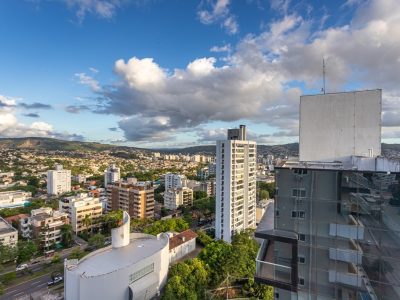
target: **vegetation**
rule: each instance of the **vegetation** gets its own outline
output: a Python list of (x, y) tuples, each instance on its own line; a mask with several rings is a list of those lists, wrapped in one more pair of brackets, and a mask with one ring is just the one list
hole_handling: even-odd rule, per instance
[(206, 292), (226, 284), (242, 285), (243, 279), (249, 278), (242, 288), (243, 295), (247, 297), (254, 297), (258, 299), (273, 300), (273, 295), (272, 288), (264, 285), (256, 284), (253, 279), (255, 272), (255, 260), (259, 245), (253, 238), (251, 231), (245, 231), (234, 236), (231, 245), (222, 241), (213, 241), (203, 232), (199, 231), (200, 240), (206, 245), (197, 259), (189, 260), (179, 263), (171, 268), (163, 299), (208, 299)]
[(61, 243), (64, 247), (68, 248), (72, 246), (73, 244), (73, 230), (72, 225), (68, 224), (63, 224), (60, 229), (61, 235)]
[(89, 245), (97, 249), (103, 247), (105, 243), (105, 236), (99, 233), (96, 234), (89, 238), (88, 243), (89, 241)]
[(0, 244), (0, 263), (4, 263), (16, 260), (16, 259), (18, 255), (18, 249), (19, 248), (6, 245)]
[(173, 231), (181, 232), (187, 229), (189, 229), (189, 225), (186, 221), (181, 218), (171, 218), (171, 219), (157, 221), (152, 224), (144, 229), (144, 233), (153, 234), (151, 235), (156, 235), (162, 232)]
[(32, 241), (19, 241), (17, 245), (18, 251), (17, 262), (18, 264), (29, 261), (33, 256), (37, 253), (38, 249), (37, 245)]
[(197, 233), (197, 242), (203, 246), (207, 246), (209, 244), (214, 241), (213, 238), (212, 238), (208, 235), (202, 230), (198, 230)]
[[(256, 185), (258, 185), (258, 189), (260, 194), (259, 195), (260, 199), (266, 199), (262, 197), (261, 198), (261, 193), (265, 192), (269, 193), (268, 194), (268, 199), (269, 197), (273, 198), (275, 195), (275, 183), (272, 183), (260, 182)], [(265, 193), (262, 195), (266, 196), (266, 194)]]
[(4, 218), (12, 216), (19, 214), (30, 214), (31, 210), (36, 209), (43, 207), (51, 207), (51, 205), (47, 204), (46, 204), (44, 200), (34, 200), (36, 201), (32, 201), (27, 205), (23, 207), (11, 208), (5, 208), (1, 210), (0, 211), (0, 216)]
[(69, 256), (68, 259), (80, 259), (84, 257), (87, 253), (78, 248), (76, 250), (75, 248)]
[(111, 212), (105, 215), (103, 215), (102, 220), (103, 231), (101, 231), (105, 234), (110, 234), (112, 229), (117, 227), (120, 226), (123, 218), (123, 211), (120, 209)]
[(61, 259), (60, 254), (56, 253), (53, 257), (51, 261), (52, 264), (57, 264), (61, 262)]
[(200, 199), (207, 198), (208, 194), (207, 196), (207, 192), (203, 191), (194, 191), (193, 194), (194, 200)]

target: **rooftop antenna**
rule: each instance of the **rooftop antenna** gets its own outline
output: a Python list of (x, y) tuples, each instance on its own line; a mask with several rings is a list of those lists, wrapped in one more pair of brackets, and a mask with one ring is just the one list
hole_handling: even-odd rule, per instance
[(322, 67), (323, 71), (322, 69), (323, 73), (323, 86), (322, 91), (324, 95), (326, 92), (326, 87), (325, 72), (325, 60), (323, 57), (323, 67), (322, 65), (323, 69)]

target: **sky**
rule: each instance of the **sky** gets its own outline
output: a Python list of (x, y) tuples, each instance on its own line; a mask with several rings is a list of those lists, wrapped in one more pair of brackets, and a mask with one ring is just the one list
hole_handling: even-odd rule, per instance
[(261, 144), (280, 144), (298, 141), (299, 95), (321, 93), (322, 83), (322, 59), (326, 61), (326, 92), (348, 91), (379, 88), (383, 90), (382, 129), (383, 142), (400, 143), (400, 5), (398, 0), (236, 0), (17, 0), (3, 0), (0, 4), (0, 137), (15, 137), (38, 136), (151, 148), (192, 146), (212, 143), (224, 137), (227, 129), (246, 123), (250, 138)]

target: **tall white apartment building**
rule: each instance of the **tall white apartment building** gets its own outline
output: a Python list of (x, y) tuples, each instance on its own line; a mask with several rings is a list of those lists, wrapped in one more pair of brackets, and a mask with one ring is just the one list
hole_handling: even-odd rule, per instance
[(166, 209), (173, 210), (177, 209), (180, 206), (185, 206), (192, 205), (193, 203), (193, 190), (187, 187), (184, 187), (180, 188), (176, 188), (168, 189), (164, 194), (164, 206)]
[(240, 125), (240, 129), (229, 129), (227, 140), (217, 141), (216, 156), (217, 163), (216, 170), (216, 180), (217, 184), (216, 193), (216, 238), (221, 239), (227, 242), (231, 242), (231, 238), (234, 233), (250, 228), (255, 228), (256, 224), (256, 142), (246, 140), (246, 129), (244, 125)]
[(165, 174), (165, 191), (167, 191), (169, 189), (175, 188), (179, 188), (186, 187), (187, 185), (187, 181), (186, 176), (179, 174), (178, 174), (169, 173)]
[(55, 166), (55, 170), (48, 170), (47, 175), (47, 193), (51, 195), (56, 195), (71, 191), (71, 171), (69, 170), (64, 170), (62, 165), (58, 164), (56, 165)]
[(116, 165), (115, 164), (111, 164), (106, 170), (104, 173), (104, 185), (106, 188), (108, 184), (112, 184), (120, 180), (120, 168), (116, 167)]

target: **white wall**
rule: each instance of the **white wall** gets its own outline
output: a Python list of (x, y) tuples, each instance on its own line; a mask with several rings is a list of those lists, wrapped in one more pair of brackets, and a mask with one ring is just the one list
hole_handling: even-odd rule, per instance
[(305, 96), (301, 96), (300, 101), (300, 142), (299, 149), (300, 161), (327, 161), (342, 160), (352, 155), (364, 156), (368, 154), (368, 149), (373, 149), (374, 156), (381, 155), (381, 107), (382, 97), (381, 90), (371, 90), (367, 91), (362, 91)]

